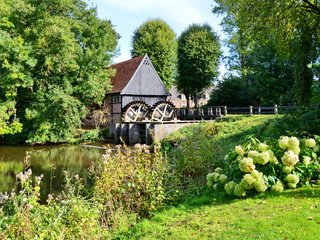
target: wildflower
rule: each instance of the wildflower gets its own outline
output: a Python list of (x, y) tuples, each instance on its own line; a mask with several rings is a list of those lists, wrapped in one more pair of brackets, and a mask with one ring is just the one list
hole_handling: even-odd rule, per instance
[(215, 169), (214, 172), (216, 172), (220, 174), (224, 173), (223, 172), (223, 169), (219, 167)]
[(254, 186), (257, 191), (260, 192), (265, 192), (267, 189), (267, 187), (264, 180), (262, 179), (263, 178), (259, 179), (254, 182)]
[(48, 199), (46, 200), (49, 205), (52, 201), (54, 199), (52, 194), (49, 194), (48, 197)]
[(234, 195), (239, 196), (237, 197), (241, 197), (245, 196), (246, 192), (245, 190), (240, 184), (236, 184), (234, 188)]
[(25, 173), (25, 175), (29, 176), (28, 177), (32, 175), (32, 170), (29, 168)]
[(304, 156), (303, 158), (303, 162), (305, 165), (309, 165), (311, 161), (311, 158), (307, 156)]
[(224, 188), (227, 193), (227, 194), (232, 195), (233, 195), (235, 186), (236, 186), (236, 183), (233, 181), (228, 182), (227, 184), (225, 184)]
[(40, 185), (41, 181), (43, 177), (43, 174), (39, 175), (41, 176), (36, 176), (35, 179), (37, 185)]
[(289, 173), (295, 168), (291, 166), (284, 166), (282, 169), (284, 173), (288, 174)]
[(244, 154), (244, 148), (243, 150), (242, 146), (239, 145), (235, 147), (235, 151), (238, 155), (243, 156)]
[(239, 165), (239, 169), (243, 172), (253, 172), (251, 171), (255, 170), (255, 165), (253, 163), (253, 159), (249, 157), (245, 158), (244, 157), (241, 161), (240, 159)]
[(268, 149), (268, 145), (264, 143), (259, 143), (258, 148), (261, 152), (269, 150)]
[(26, 181), (28, 178), (29, 177), (21, 172), (17, 174), (16, 177), (16, 178), (22, 182), (22, 183)]
[(269, 162), (270, 158), (270, 156), (268, 152), (266, 150), (265, 152), (259, 153), (256, 157), (256, 162), (260, 164), (264, 165)]
[(297, 147), (299, 147), (300, 142), (299, 142), (298, 138), (294, 137), (290, 137), (288, 141), (288, 147), (289, 149), (293, 149)]
[(286, 150), (289, 146), (289, 140), (290, 138), (286, 136), (283, 136), (279, 139), (278, 143), (281, 149), (282, 149)]
[(284, 190), (284, 186), (282, 182), (279, 180), (271, 187), (271, 189), (272, 191), (277, 192), (282, 192)]
[(295, 174), (288, 174), (285, 179), (288, 183), (294, 184), (298, 184), (299, 182), (299, 176)]
[(288, 150), (288, 151), (284, 153), (284, 155), (281, 159), (283, 164), (287, 166), (294, 166), (299, 160), (299, 159), (298, 155), (293, 152), (292, 150)]
[(248, 190), (253, 188), (253, 185), (256, 180), (253, 176), (252, 178), (252, 175), (248, 174), (245, 174), (242, 179), (240, 183), (240, 184), (244, 189)]
[(227, 182), (228, 178), (226, 175), (222, 174), (221, 174), (219, 178), (219, 182), (222, 184), (225, 184)]
[(254, 179), (259, 180), (257, 179), (262, 179), (263, 175), (264, 174), (256, 170), (255, 170), (251, 172), (251, 175)]

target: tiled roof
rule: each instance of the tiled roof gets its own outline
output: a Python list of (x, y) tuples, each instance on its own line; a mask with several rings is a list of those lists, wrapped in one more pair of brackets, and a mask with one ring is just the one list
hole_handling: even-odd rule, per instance
[(128, 83), (131, 79), (138, 68), (140, 64), (144, 57), (145, 56), (139, 56), (132, 59), (122, 62), (113, 65), (110, 67), (116, 69), (116, 74), (111, 80), (113, 87), (112, 91), (109, 93), (120, 93)]

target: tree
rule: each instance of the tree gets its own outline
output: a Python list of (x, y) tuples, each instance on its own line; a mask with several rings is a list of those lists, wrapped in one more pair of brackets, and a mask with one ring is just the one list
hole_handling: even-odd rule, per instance
[(132, 48), (131, 53), (132, 57), (148, 54), (148, 55), (160, 77), (163, 81), (168, 90), (171, 86), (176, 76), (177, 50), (177, 46), (176, 35), (174, 32), (166, 22), (160, 19), (153, 19), (145, 22), (135, 30), (132, 39)]
[[(192, 24), (181, 34), (178, 40), (178, 71), (177, 86), (180, 91), (184, 93), (187, 99), (191, 96), (193, 96), (197, 107), (197, 100), (202, 91), (206, 88), (211, 85), (214, 79), (218, 74), (218, 66), (221, 53), (219, 40), (216, 34), (208, 24), (198, 25), (200, 24)], [(189, 108), (189, 101), (187, 101), (187, 108)]]
[[(11, 78), (16, 94), (11, 109), (23, 124), (23, 133), (30, 143), (59, 142), (68, 141), (73, 137), (76, 128), (80, 126), (86, 112), (86, 107), (95, 104), (102, 104), (105, 93), (110, 87), (110, 77), (114, 72), (106, 68), (110, 64), (116, 48), (118, 35), (114, 30), (110, 21), (98, 19), (96, 9), (89, 8), (83, 0), (58, 0), (52, 1), (30, 0), (4, 0), (0, 6), (5, 10), (0, 12), (0, 23), (2, 32), (10, 38), (16, 40), (18, 35), (20, 46), (10, 49), (2, 48), (0, 61), (8, 62), (12, 65), (11, 70), (1, 71), (1, 81), (6, 83), (0, 85), (0, 98), (3, 102), (6, 89), (12, 84), (6, 80)], [(12, 55), (9, 51), (13, 51), (17, 55)], [(17, 59), (8, 59), (9, 55)]]
[(319, 41), (319, 12), (318, 14), (319, 5), (318, 1), (309, 1), (289, 0), (285, 1), (279, 0), (265, 1), (243, 0), (216, 0), (218, 6), (213, 10), (219, 13), (227, 13), (229, 17), (234, 21), (238, 31), (242, 31), (249, 41), (257, 41), (260, 43), (266, 43), (273, 42), (276, 47), (277, 53), (284, 58), (288, 58), (295, 59), (294, 66), (295, 85), (296, 99), (298, 103), (305, 105), (309, 104), (311, 93), (311, 88), (313, 81), (313, 74), (312, 69), (308, 66), (317, 61)]

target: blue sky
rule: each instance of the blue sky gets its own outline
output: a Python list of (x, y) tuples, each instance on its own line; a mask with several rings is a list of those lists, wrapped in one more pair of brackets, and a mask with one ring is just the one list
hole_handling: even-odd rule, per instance
[(121, 37), (119, 43), (120, 55), (113, 61), (118, 62), (123, 61), (131, 58), (130, 54), (131, 44), (131, 38), (135, 29), (139, 27), (144, 22), (150, 19), (156, 18), (160, 18), (167, 22), (176, 33), (178, 37), (191, 23), (209, 23), (217, 33), (221, 36), (221, 28), (219, 25), (221, 18), (218, 17), (212, 14), (212, 8), (213, 0), (88, 0), (89, 4), (92, 4), (97, 7), (99, 17), (101, 18), (110, 20)]

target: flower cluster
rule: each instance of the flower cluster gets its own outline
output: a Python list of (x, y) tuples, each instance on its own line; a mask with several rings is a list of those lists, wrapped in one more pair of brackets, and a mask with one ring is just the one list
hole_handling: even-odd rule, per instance
[(252, 139), (246, 144), (242, 146), (240, 145), (236, 146), (233, 151), (225, 156), (225, 165), (224, 170), (216, 167), (215, 171), (207, 175), (207, 182), (209, 186), (216, 190), (223, 189), (229, 194), (241, 197), (254, 193), (261, 193), (270, 190), (276, 192), (281, 192), (286, 188), (295, 188), (304, 184), (320, 182), (320, 160), (318, 142), (320, 142), (320, 137), (302, 139), (292, 136), (281, 136), (276, 145), (269, 145), (265, 142), (261, 142), (256, 139)]

